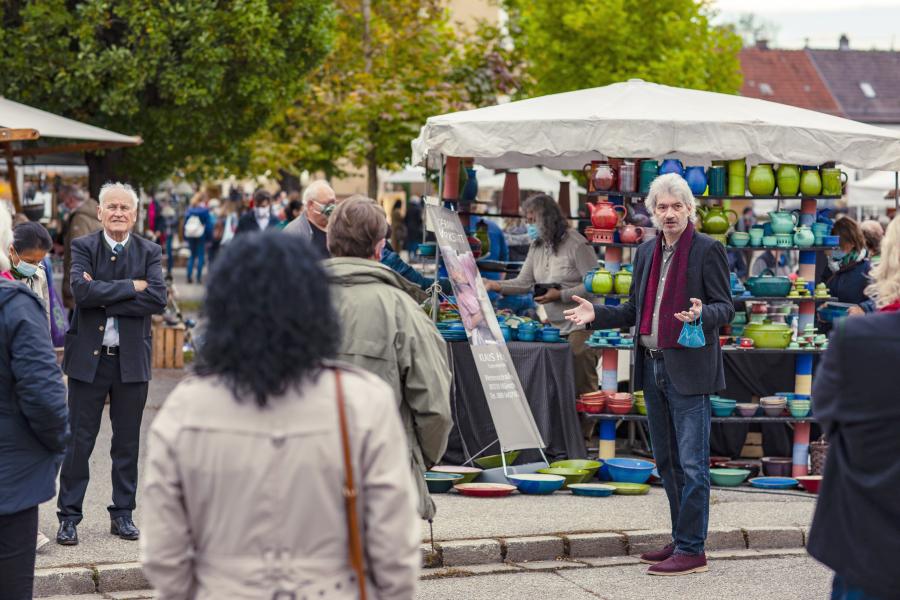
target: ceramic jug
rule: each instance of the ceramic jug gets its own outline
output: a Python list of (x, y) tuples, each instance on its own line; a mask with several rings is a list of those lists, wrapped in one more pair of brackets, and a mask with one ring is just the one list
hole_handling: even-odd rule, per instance
[(778, 194), (782, 196), (796, 196), (799, 190), (800, 184), (800, 170), (797, 165), (789, 164), (783, 164), (778, 166), (777, 175)]
[(794, 244), (799, 247), (811, 247), (815, 241), (815, 236), (809, 226), (803, 225), (797, 227), (794, 236)]
[(728, 192), (727, 180), (728, 181), (726, 166), (712, 165), (707, 172), (709, 191), (709, 196), (725, 196)]
[(471, 202), (476, 200), (477, 198), (479, 186), (476, 171), (473, 167), (466, 167), (465, 171), (467, 178), (465, 185), (464, 185), (460, 200), (466, 202)]
[(797, 216), (796, 212), (782, 211), (773, 211), (768, 213), (770, 220), (771, 229), (774, 234), (789, 234), (793, 232), (797, 224)]
[(591, 293), (600, 295), (611, 293), (614, 287), (613, 276), (607, 269), (598, 269), (587, 272), (583, 280), (586, 290)]
[(637, 180), (637, 166), (632, 162), (626, 161), (619, 167), (618, 176), (619, 183), (617, 189), (621, 192), (636, 192), (638, 187)]
[(644, 233), (643, 228), (628, 224), (621, 228), (619, 233), (621, 241), (624, 243), (631, 244), (639, 242), (642, 238)]
[(614, 288), (616, 294), (624, 295), (629, 293), (632, 281), (632, 273), (628, 271), (622, 270), (615, 274), (614, 281)]
[(591, 163), (584, 165), (583, 170), (587, 178), (589, 188), (589, 192), (595, 192), (608, 191), (613, 189), (615, 181), (615, 172), (607, 162), (603, 161), (592, 161)]
[(639, 167), (640, 173), (640, 193), (645, 194), (649, 192), (650, 186), (659, 173), (659, 166), (656, 160), (642, 160)]
[(685, 169), (684, 177), (688, 184), (692, 192), (696, 196), (704, 195), (707, 185), (707, 179), (703, 167), (699, 166), (690, 166)]
[(746, 189), (746, 159), (727, 160), (728, 180), (728, 195), (733, 196), (744, 196)]
[(801, 194), (805, 197), (817, 196), (821, 194), (822, 190), (822, 181), (818, 170), (814, 167), (804, 167), (800, 179), (800, 188)]
[(750, 171), (748, 185), (751, 194), (755, 196), (771, 196), (775, 189), (776, 181), (772, 166), (773, 165), (764, 163), (753, 166)]
[(682, 164), (680, 160), (674, 159), (665, 159), (659, 169), (659, 174), (661, 175), (671, 173), (676, 173), (682, 176), (684, 175), (684, 169)]
[[(627, 215), (627, 210), (624, 206), (618, 205), (614, 205), (609, 202), (599, 201), (595, 203), (588, 202), (587, 205), (591, 212), (591, 223), (595, 228), (603, 230), (611, 230), (615, 229), (620, 219), (624, 219)], [(616, 211), (622, 211), (621, 217)]]
[(822, 182), (822, 194), (832, 196), (840, 196), (843, 190), (843, 186), (847, 181), (847, 174), (839, 169), (835, 168), (823, 168), (820, 170)]
[[(703, 207), (699, 206), (697, 208), (698, 213), (702, 215), (702, 232), (709, 234), (723, 234), (727, 232), (730, 226), (734, 225), (738, 219), (738, 215), (732, 210), (727, 210), (720, 206)], [(733, 216), (734, 220), (730, 222), (728, 216), (729, 214)]]

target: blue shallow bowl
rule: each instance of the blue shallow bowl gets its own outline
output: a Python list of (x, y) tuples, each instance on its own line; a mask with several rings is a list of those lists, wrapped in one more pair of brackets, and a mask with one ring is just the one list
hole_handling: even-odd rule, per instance
[(525, 474), (509, 475), (507, 478), (521, 493), (526, 494), (543, 495), (552, 493), (562, 488), (566, 480), (563, 476), (556, 475), (533, 473), (535, 474)]
[(799, 481), (796, 479), (788, 477), (773, 477), (757, 477), (749, 480), (750, 485), (753, 487), (763, 489), (794, 489), (799, 485)]
[(595, 497), (604, 497), (612, 495), (616, 488), (610, 485), (595, 483), (584, 483), (580, 484), (572, 484), (567, 487), (572, 491), (573, 495)]
[(425, 477), (427, 488), (430, 493), (447, 493), (455, 484), (460, 483), (464, 476), (460, 474), (433, 472), (430, 471), (425, 473)]
[(645, 483), (650, 477), (656, 465), (652, 462), (637, 459), (621, 458), (604, 459), (604, 467), (606, 467), (610, 476), (614, 482), (636, 483), (641, 484)]

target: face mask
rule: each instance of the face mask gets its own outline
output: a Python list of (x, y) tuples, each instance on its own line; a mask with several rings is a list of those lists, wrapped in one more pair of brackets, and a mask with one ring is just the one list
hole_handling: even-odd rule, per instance
[(838, 249), (832, 251), (832, 259), (836, 261), (840, 261), (842, 259), (846, 256), (846, 253), (842, 250)]
[(530, 239), (533, 241), (537, 240), (539, 236), (539, 232), (538, 228), (536, 224), (528, 224), (526, 230), (527, 228), (527, 233)]
[(24, 261), (20, 260), (18, 264), (14, 267), (17, 272), (24, 277), (29, 278), (35, 275), (38, 269), (38, 266), (28, 263)]
[(258, 207), (255, 209), (257, 218), (261, 220), (269, 218), (271, 211), (267, 205), (266, 207)]

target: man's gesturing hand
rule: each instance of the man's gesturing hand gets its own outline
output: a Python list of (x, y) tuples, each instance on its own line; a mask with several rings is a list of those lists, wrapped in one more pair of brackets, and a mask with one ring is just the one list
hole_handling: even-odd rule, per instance
[(571, 298), (578, 303), (577, 307), (570, 309), (564, 311), (565, 318), (579, 325), (582, 325), (593, 321), (595, 317), (595, 312), (592, 303), (589, 301), (576, 295)]

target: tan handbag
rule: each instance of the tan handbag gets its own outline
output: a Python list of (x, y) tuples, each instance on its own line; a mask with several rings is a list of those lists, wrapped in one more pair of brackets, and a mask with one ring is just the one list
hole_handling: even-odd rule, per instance
[(344, 462), (345, 480), (343, 491), (347, 516), (347, 521), (350, 561), (358, 581), (360, 600), (367, 600), (363, 550), (356, 505), (358, 494), (354, 480), (344, 398), (339, 369), (335, 369), (336, 393)]

